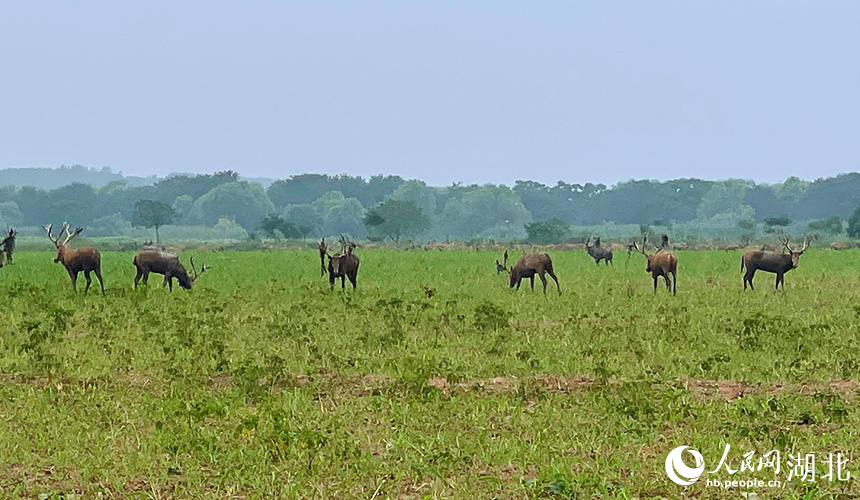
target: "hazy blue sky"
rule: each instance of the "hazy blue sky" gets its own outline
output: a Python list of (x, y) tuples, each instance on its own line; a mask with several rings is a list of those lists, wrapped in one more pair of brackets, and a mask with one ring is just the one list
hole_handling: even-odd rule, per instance
[(860, 169), (860, 1), (705, 1), (413, 2), (232, 2), (30, 2), (0, 2), (0, 167), (80, 164), (138, 175), (235, 169), (248, 176), (284, 177), (301, 172), (399, 175), (445, 186), (453, 181), (511, 183), (516, 179), (611, 183), (632, 178), (739, 177), (774, 183), (792, 174), (809, 179)]

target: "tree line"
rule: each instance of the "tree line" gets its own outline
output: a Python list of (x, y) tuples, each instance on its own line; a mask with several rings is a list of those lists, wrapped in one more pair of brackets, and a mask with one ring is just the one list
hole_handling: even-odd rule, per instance
[(723, 227), (742, 232), (759, 228), (775, 230), (801, 220), (814, 232), (860, 234), (860, 174), (852, 173), (807, 182), (795, 177), (773, 186), (744, 180), (711, 181), (696, 179), (677, 179), (668, 181), (634, 180), (611, 186), (600, 184), (572, 184), (561, 181), (552, 186), (520, 179), (513, 186), (452, 184), (444, 187), (429, 186), (422, 181), (382, 175), (366, 178), (344, 175), (299, 174), (265, 185), (241, 179), (235, 171), (190, 175), (173, 175), (141, 185), (139, 177), (129, 181), (103, 169), (107, 182), (99, 187), (81, 181), (50, 189), (28, 186), (7, 185), (0, 187), (0, 226), (40, 226), (49, 221), (69, 220), (75, 226), (86, 226), (90, 235), (122, 235), (132, 227), (191, 226), (230, 226), (251, 235), (292, 238), (345, 234), (357, 239), (473, 239), (562, 241), (573, 236), (571, 226), (590, 226), (608, 223), (668, 226), (675, 224), (697, 224), (703, 227)]

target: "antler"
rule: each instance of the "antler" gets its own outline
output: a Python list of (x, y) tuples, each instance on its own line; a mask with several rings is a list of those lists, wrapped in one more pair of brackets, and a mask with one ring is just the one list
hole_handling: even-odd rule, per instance
[(805, 238), (804, 236), (804, 241), (800, 253), (802, 253), (808, 248), (811, 241), (809, 237), (807, 235)]
[(63, 246), (69, 243), (69, 241), (75, 237), (83, 231), (83, 227), (77, 227), (74, 232), (75, 233), (70, 232), (69, 227), (70, 227), (68, 223), (64, 221), (63, 225), (63, 229), (66, 234), (66, 238), (62, 244)]
[(783, 243), (784, 248), (788, 250), (791, 253), (795, 252), (794, 251), (789, 244), (789, 237), (785, 237), (781, 238), (781, 242)]
[(58, 243), (58, 239), (60, 238), (53, 238), (51, 232), (52, 228), (52, 224), (48, 224), (44, 226), (41, 227), (46, 230), (47, 236), (52, 242), (55, 246), (59, 246)]
[(211, 268), (211, 266), (207, 267), (205, 264), (201, 265), (201, 269), (199, 273), (196, 269), (193, 259), (191, 256), (190, 261), (190, 262), (192, 269), (194, 273), (192, 280), (196, 280), (199, 276), (203, 274), (206, 270)]

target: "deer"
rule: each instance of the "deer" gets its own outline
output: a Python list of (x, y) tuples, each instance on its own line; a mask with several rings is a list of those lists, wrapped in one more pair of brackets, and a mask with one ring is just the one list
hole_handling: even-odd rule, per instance
[[(634, 248), (645, 257), (647, 262), (646, 271), (652, 273), (654, 289), (654, 293), (656, 293), (658, 278), (662, 276), (665, 282), (667, 289), (672, 291), (673, 295), (676, 295), (677, 275), (677, 270), (678, 260), (674, 253), (662, 246), (653, 254), (646, 254), (647, 235), (644, 235), (641, 249), (634, 241)], [(672, 274), (672, 284), (670, 288), (669, 275)], [(668, 244), (668, 238), (664, 238), (664, 243)]]
[(321, 277), (325, 275), (326, 271), (325, 260), (327, 253), (327, 246), (323, 237), (318, 246), (321, 270)]
[[(100, 266), (100, 254), (97, 249), (88, 247), (74, 250), (69, 249), (67, 245), (71, 240), (84, 230), (78, 226), (73, 233), (69, 229), (69, 224), (64, 221), (60, 236), (54, 238), (51, 233), (52, 224), (43, 226), (49, 239), (54, 245), (57, 251), (54, 262), (63, 264), (70, 276), (74, 291), (76, 292), (76, 283), (78, 274), (83, 270), (86, 280), (86, 294), (91, 284), (90, 272), (94, 272), (100, 283), (102, 295), (105, 294)], [(64, 242), (58, 243), (63, 231), (66, 236)]]
[(544, 294), (546, 294), (547, 284), (545, 274), (549, 274), (556, 283), (559, 295), (561, 295), (560, 285), (558, 279), (553, 270), (551, 258), (547, 253), (543, 253), (525, 254), (519, 258), (515, 265), (508, 270), (507, 261), (508, 256), (506, 251), (504, 255), (504, 262), (501, 267), (508, 272), (510, 278), (509, 283), (510, 288), (515, 288), (519, 290), (522, 279), (528, 277), (530, 280), (531, 289), (534, 290), (534, 278), (536, 274), (542, 280)]
[(612, 263), (613, 253), (612, 249), (605, 249), (601, 247), (600, 239), (598, 236), (593, 245), (589, 245), (591, 239), (586, 240), (585, 247), (587, 252), (594, 260), (596, 265), (599, 265), (600, 260), (604, 260), (605, 264), (608, 265)]
[[(744, 291), (749, 283), (750, 289), (754, 290), (753, 279), (756, 271), (759, 270), (776, 274), (776, 280), (775, 289), (778, 291), (781, 283), (784, 290), (784, 274), (789, 271), (798, 267), (800, 256), (805, 252), (809, 245), (809, 239), (805, 237), (801, 251), (796, 251), (790, 247), (788, 236), (781, 239), (784, 250), (783, 253), (778, 253), (759, 250), (752, 250), (743, 254), (741, 261), (741, 273), (746, 267), (746, 272), (743, 277)], [(788, 249), (788, 254), (784, 253)]]
[(344, 246), (339, 255), (332, 256), (325, 251), (321, 249), (321, 256), (323, 252), (328, 258), (328, 269), (330, 285), (330, 290), (333, 290), (336, 278), (340, 278), (342, 289), (345, 289), (345, 277), (348, 278), (355, 291), (357, 284), (357, 274), (360, 262), (358, 256), (353, 253), (356, 246), (354, 242), (348, 242), (341, 236), (341, 242)]
[(141, 277), (145, 286), (148, 282), (149, 273), (161, 274), (164, 276), (163, 285), (167, 285), (172, 293), (173, 277), (177, 280), (180, 286), (185, 289), (190, 290), (198, 277), (211, 267), (202, 265), (199, 274), (194, 264), (193, 256), (190, 261), (194, 276), (190, 276), (176, 255), (154, 250), (143, 250), (135, 255), (133, 262), (137, 272), (133, 282), (136, 290)]
[[(2, 241), (0, 241), (0, 247), (2, 247), (2, 251), (5, 255), (6, 260), (6, 264), (12, 264), (12, 257), (15, 247), (16, 236), (19, 233), (10, 227), (7, 232)], [(0, 267), (3, 267), (2, 255), (0, 257)]]
[(830, 249), (836, 251), (848, 250), (850, 249), (860, 247), (860, 244), (846, 242), (838, 241), (831, 244)]

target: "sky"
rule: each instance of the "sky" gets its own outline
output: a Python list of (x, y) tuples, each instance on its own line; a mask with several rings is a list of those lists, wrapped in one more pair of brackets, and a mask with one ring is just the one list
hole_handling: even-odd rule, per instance
[(535, 1), (192, 1), (103, 2), (83, 0), (74, 2), (9, 1), (0, 3), (0, 168), (81, 164), (140, 176), (233, 169), (248, 177), (282, 178), (301, 173), (403, 176), (442, 186), (454, 182), (512, 184), (516, 180), (614, 183), (631, 179), (742, 178), (773, 184), (793, 175), (810, 180), (860, 169), (860, 1)]

